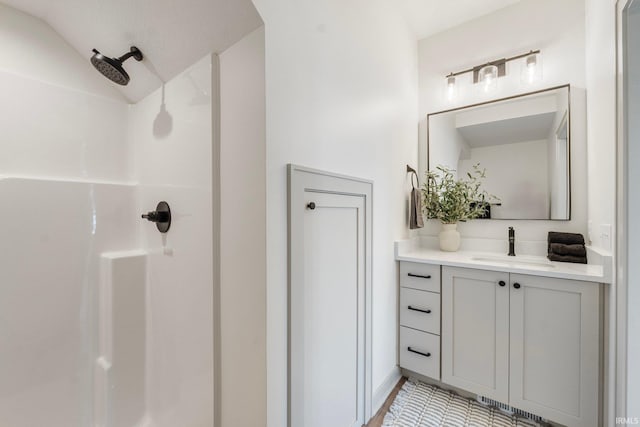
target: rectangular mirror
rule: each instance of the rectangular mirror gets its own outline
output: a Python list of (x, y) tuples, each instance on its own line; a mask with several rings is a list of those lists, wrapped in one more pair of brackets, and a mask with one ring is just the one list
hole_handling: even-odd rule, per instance
[(427, 163), (430, 171), (440, 165), (456, 171), (458, 177), (463, 177), (477, 164), (486, 171), (485, 189), (500, 199), (500, 203), (492, 204), (487, 214), (488, 219), (570, 220), (570, 212), (570, 89), (567, 85), (550, 89), (436, 113), (428, 114), (428, 148)]

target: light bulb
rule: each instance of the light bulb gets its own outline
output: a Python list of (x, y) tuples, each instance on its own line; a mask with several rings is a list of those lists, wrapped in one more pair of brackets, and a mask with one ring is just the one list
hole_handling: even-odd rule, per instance
[(452, 102), (456, 99), (457, 95), (457, 93), (456, 80), (454, 76), (448, 76), (446, 80), (446, 95), (447, 101), (451, 103)]
[(526, 56), (522, 67), (521, 78), (522, 82), (529, 85), (533, 84), (541, 80), (542, 76), (542, 69), (541, 58), (539, 54), (532, 53)]
[(491, 92), (497, 88), (498, 68), (494, 65), (487, 65), (479, 70), (478, 75), (478, 80), (481, 85), (483, 93), (487, 93)]

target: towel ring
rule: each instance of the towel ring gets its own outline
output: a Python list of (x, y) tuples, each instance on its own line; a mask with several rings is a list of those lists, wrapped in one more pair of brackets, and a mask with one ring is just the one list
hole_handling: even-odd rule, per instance
[[(406, 165), (406, 169), (407, 173), (411, 173), (412, 174), (411, 179), (412, 187), (415, 188), (420, 186), (419, 182), (419, 178), (417, 173), (415, 169), (408, 165)], [(414, 176), (417, 184), (414, 187), (413, 180)]]

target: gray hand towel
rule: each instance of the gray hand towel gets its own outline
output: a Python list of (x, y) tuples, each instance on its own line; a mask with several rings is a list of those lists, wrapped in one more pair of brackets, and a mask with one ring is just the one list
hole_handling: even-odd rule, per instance
[(584, 245), (585, 243), (584, 237), (578, 233), (556, 232), (548, 232), (548, 240), (549, 246), (551, 243), (572, 244), (580, 244)]
[(551, 243), (550, 245), (551, 253), (554, 253), (558, 255), (567, 255), (581, 257), (586, 257), (586, 249), (584, 245), (580, 244), (569, 244)]
[(568, 255), (559, 255), (554, 253), (550, 253), (547, 258), (551, 261), (564, 262), (572, 263), (587, 264), (587, 260), (586, 256), (584, 257), (580, 257)]
[(422, 212), (421, 201), (421, 194), (419, 189), (413, 187), (411, 193), (410, 221), (410, 229), (418, 229), (424, 227)]

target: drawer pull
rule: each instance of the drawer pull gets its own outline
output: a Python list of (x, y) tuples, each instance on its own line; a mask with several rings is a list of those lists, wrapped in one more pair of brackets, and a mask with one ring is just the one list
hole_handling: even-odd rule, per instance
[(410, 352), (426, 357), (430, 357), (431, 355), (431, 353), (425, 353), (415, 350), (414, 351), (411, 347), (407, 347), (407, 350)]
[(419, 312), (429, 314), (431, 313), (431, 310), (429, 309), (426, 310), (422, 309), (415, 308), (411, 306), (406, 307), (410, 310)]
[(410, 277), (426, 279), (430, 279), (431, 277), (431, 275), (420, 275), (412, 273), (410, 273), (406, 274)]

